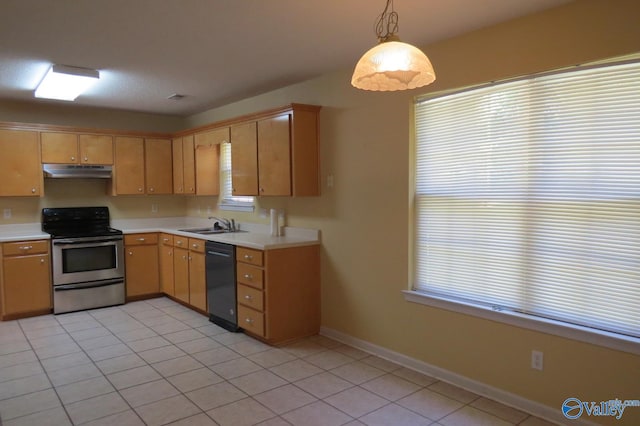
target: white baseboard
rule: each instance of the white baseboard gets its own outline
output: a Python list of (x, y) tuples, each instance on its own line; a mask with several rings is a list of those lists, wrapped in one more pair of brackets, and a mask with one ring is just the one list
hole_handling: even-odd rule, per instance
[[(551, 407), (525, 398), (518, 395), (483, 383), (405, 355), (354, 337), (333, 329), (321, 326), (320, 334), (327, 337), (400, 365), (483, 396), (498, 402), (554, 423), (563, 424), (569, 424), (568, 419), (564, 417), (561, 411), (561, 407)], [(582, 418), (570, 421), (571, 426), (577, 425), (584, 426), (593, 426), (597, 424)]]

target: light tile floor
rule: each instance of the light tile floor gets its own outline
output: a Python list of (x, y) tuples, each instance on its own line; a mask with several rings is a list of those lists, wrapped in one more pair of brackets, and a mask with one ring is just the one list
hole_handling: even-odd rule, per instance
[(130, 425), (280, 425), (412, 425), (508, 425), (541, 426), (549, 423), (519, 411), (324, 337), (316, 336), (279, 348), (268, 346), (241, 333), (230, 333), (211, 323), (206, 318), (166, 298), (158, 298), (114, 307), (54, 316), (50, 315), (0, 323), (0, 422), (1, 426)]

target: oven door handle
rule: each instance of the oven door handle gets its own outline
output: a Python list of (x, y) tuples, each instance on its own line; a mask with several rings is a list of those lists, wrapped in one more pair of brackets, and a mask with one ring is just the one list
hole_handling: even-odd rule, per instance
[(54, 291), (65, 291), (85, 289), (95, 288), (113, 285), (116, 284), (124, 283), (124, 279), (118, 278), (120, 279), (106, 280), (98, 282), (86, 283), (72, 284), (60, 285), (54, 286)]
[(60, 245), (60, 246), (64, 245), (77, 246), (81, 245), (92, 246), (97, 246), (112, 245), (117, 242), (122, 241), (122, 237), (118, 239), (103, 239), (87, 241), (76, 241), (68, 239), (53, 240), (53, 245)]

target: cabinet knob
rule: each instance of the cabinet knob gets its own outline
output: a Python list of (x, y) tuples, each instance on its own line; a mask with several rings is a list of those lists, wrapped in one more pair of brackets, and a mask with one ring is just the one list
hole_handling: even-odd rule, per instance
[(86, 162), (88, 161), (88, 157), (85, 156), (83, 160)]
[(175, 243), (178, 245), (182, 245), (182, 241), (179, 240)]
[(154, 188), (152, 187), (150, 187), (149, 190), (150, 192), (154, 192)]
[(40, 263), (43, 264), (45, 263), (45, 259), (40, 259)]
[(247, 318), (246, 317), (245, 322), (249, 324), (253, 324), (254, 320), (253, 322), (253, 319), (249, 318)]
[(250, 280), (252, 279), (252, 275), (250, 274), (246, 274), (245, 273), (244, 278)]
[(75, 161), (76, 157), (75, 159), (75, 156), (71, 156), (70, 159), (71, 161)]
[(193, 245), (192, 243), (192, 247), (195, 249), (199, 248), (199, 244), (194, 243)]
[(36, 188), (32, 188), (31, 192), (34, 193), (36, 193)]
[(183, 188), (181, 187), (179, 187), (178, 190), (178, 192), (183, 192)]
[(20, 246), (19, 249), (25, 251), (30, 250), (34, 247), (30, 245), (28, 246)]
[(244, 257), (244, 259), (248, 260), (252, 260), (254, 258), (252, 257), (254, 256), (250, 255), (245, 254)]
[(184, 255), (183, 254), (182, 259), (186, 261), (187, 259), (186, 255)]
[(142, 192), (143, 190), (140, 186), (138, 189), (138, 192)]
[(264, 188), (261, 187), (260, 190), (260, 192), (264, 192), (265, 191)]
[(129, 256), (132, 256), (133, 254), (132, 250), (131, 252), (130, 250), (128, 253)]
[(170, 250), (168, 253), (168, 256), (172, 256), (173, 254), (172, 250), (171, 252)]
[(190, 187), (190, 192), (193, 192), (194, 190), (194, 188), (192, 187)]
[(252, 297), (250, 295), (246, 295), (245, 294), (244, 299), (248, 300), (252, 300)]

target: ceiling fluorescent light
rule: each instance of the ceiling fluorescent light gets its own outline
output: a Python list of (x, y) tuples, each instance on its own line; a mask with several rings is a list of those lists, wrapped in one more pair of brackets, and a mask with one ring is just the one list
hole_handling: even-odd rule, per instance
[(427, 85), (435, 81), (435, 73), (432, 65), (426, 55), (419, 49), (409, 44), (401, 42), (396, 35), (398, 28), (398, 16), (393, 7), (393, 0), (387, 0), (386, 7), (378, 19), (375, 27), (375, 31), (379, 44), (366, 52), (358, 62), (353, 73), (351, 84), (358, 89), (377, 91), (393, 91), (411, 89)]
[(70, 101), (74, 100), (99, 79), (99, 74), (98, 70), (60, 65), (52, 65), (38, 86), (35, 91), (35, 97), (42, 98)]

